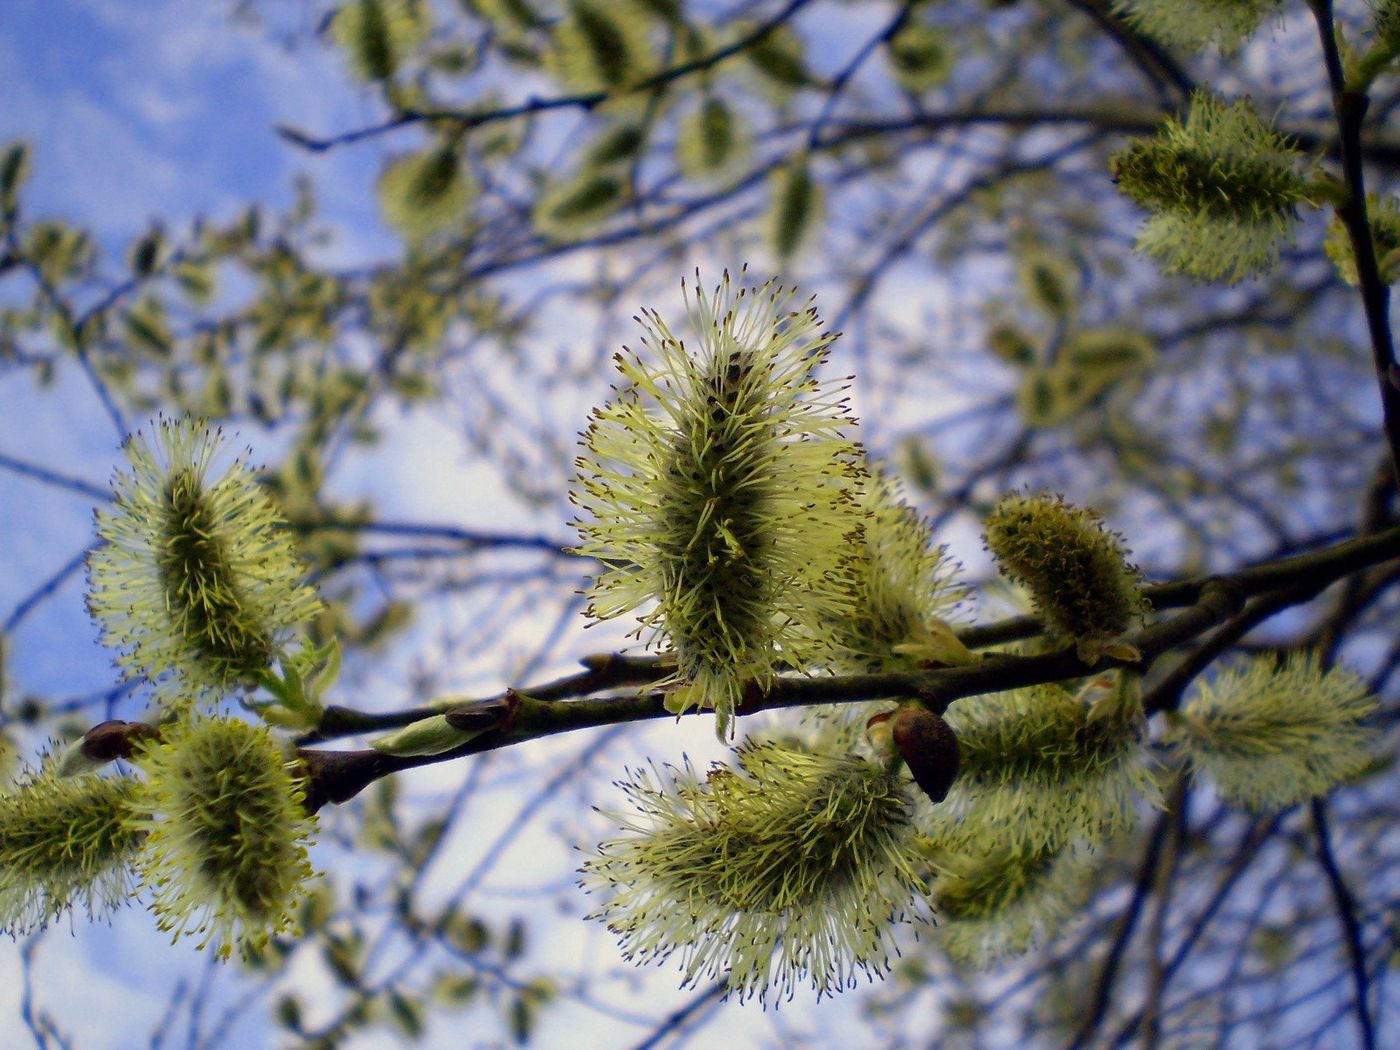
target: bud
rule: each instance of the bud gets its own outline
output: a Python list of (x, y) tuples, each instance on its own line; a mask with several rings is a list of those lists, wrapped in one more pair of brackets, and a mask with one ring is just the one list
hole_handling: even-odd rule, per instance
[(102, 722), (88, 730), (83, 737), (65, 750), (54, 765), (57, 775), (66, 777), (86, 775), (117, 759), (130, 759), (137, 741), (156, 732), (150, 725), (142, 722), (128, 722), (113, 719)]
[(1003, 574), (1028, 589), (1038, 614), (1054, 636), (1076, 642), (1082, 659), (1094, 663), (1107, 645), (1133, 625), (1149, 608), (1141, 593), (1139, 571), (1127, 561), (1118, 536), (1104, 529), (1100, 518), (1093, 510), (1074, 507), (1058, 496), (1010, 494), (1002, 499), (986, 522), (984, 540)]
[(197, 717), (183, 724), (163, 727), (161, 740), (139, 749), (135, 757), (148, 782), (128, 826), (149, 836), (138, 867), (152, 889), (159, 928), (178, 936), (199, 935), (201, 949), (216, 941), (219, 957), (227, 957), (237, 942), (247, 955), (265, 945), (271, 936), (295, 928), (295, 904), (311, 874), (305, 845), (315, 825), (304, 809), (304, 791), (281, 747), (266, 729), (238, 720)]
[(941, 716), (921, 706), (906, 706), (894, 717), (893, 740), (915, 781), (935, 804), (943, 801), (957, 776), (959, 765), (958, 737)]

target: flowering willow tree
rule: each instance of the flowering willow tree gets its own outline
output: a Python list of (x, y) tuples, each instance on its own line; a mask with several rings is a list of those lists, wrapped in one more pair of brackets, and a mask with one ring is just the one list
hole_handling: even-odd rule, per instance
[[(864, 997), (883, 1041), (966, 1037), (1081, 1046), (1173, 1042), (1379, 1045), (1394, 1001), (1394, 771), (1400, 378), (1387, 309), (1400, 258), (1391, 137), (1400, 7), (1234, 2), (755, 4), (737, 12), (674, 2), (470, 0), (448, 14), (412, 0), (355, 0), (328, 8), (318, 35), (384, 111), (375, 123), (330, 134), (280, 127), (292, 148), (317, 154), (391, 143), (374, 191), (403, 254), (368, 267), (325, 264), (309, 187), (292, 213), (145, 232), (112, 277), (85, 230), (28, 214), (25, 193), (43, 150), (16, 142), (0, 155), (5, 280), (29, 297), (4, 311), (0, 365), (25, 380), (75, 368), (125, 443), (109, 494), (62, 470), (4, 453), (5, 472), (100, 498), (92, 546), (15, 605), (5, 642), (85, 564), (88, 608), (121, 679), (95, 696), (6, 702), (4, 730), (30, 753), (0, 801), (0, 926), (34, 947), (51, 924), (144, 902), (159, 928), (277, 990), (276, 1020), (299, 1041), (331, 1047), (379, 1024), (431, 1038), (434, 1007), (497, 1014), (519, 1042), (565, 1004), (639, 1027), (643, 1046), (682, 1033), (715, 1004)], [(558, 806), (594, 925), (690, 999), (639, 1020), (599, 1001), (605, 975), (569, 972), (549, 942), (575, 933), (498, 920), (478, 893), (489, 868), (545, 805)], [(333, 482), (390, 430), (393, 404), (451, 418), (473, 463), (497, 466), (516, 531), (392, 518)], [(502, 836), (474, 854), (471, 804), (496, 763), (534, 754), (540, 789)], [(707, 767), (642, 723), (718, 737), (722, 756)], [(212, 1023), (178, 994), (170, 1004), (210, 1046), (235, 1037), (236, 1011)], [(427, 768), (455, 779), (450, 802), (397, 794)], [(265, 470), (232, 446), (267, 429), (283, 459)], [(25, 1022), (42, 1045), (63, 1021), (26, 1001)], [(599, 783), (607, 747), (620, 792)], [(383, 878), (354, 875), (367, 854)]]

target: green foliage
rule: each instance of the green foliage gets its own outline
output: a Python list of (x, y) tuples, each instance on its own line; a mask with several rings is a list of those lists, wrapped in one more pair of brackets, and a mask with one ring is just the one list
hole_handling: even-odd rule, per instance
[[(808, 86), (813, 81), (805, 60), (805, 47), (801, 38), (789, 26), (778, 26), (747, 46), (743, 53), (746, 60), (782, 97), (794, 90)], [(739, 25), (735, 29), (744, 34), (753, 27)]]
[[(1054, 364), (1024, 368), (1017, 394), (1018, 406), (1027, 426), (1039, 428), (1053, 427), (1075, 419), (1105, 392), (1127, 378), (1148, 372), (1156, 356), (1154, 348), (1145, 333), (1128, 328), (1108, 327), (1073, 332), (1067, 336)], [(1020, 358), (1035, 351), (1026, 343), (1009, 343), (1004, 349), (1007, 354)]]
[(1026, 332), (1016, 325), (1008, 323), (995, 326), (988, 332), (987, 349), (1004, 362), (1015, 367), (1025, 367), (1033, 364), (1039, 359), (1039, 353), (1035, 342)]
[(463, 169), (463, 160), (460, 144), (448, 141), (426, 151), (400, 157), (387, 166), (381, 176), (378, 187), (380, 206), (386, 220), (408, 238), (417, 240), (464, 219), (472, 194), (472, 187)]
[(1141, 330), (1127, 327), (1105, 327), (1074, 332), (1067, 340), (1060, 359), (1064, 366), (1084, 376), (1088, 387), (1096, 391), (1124, 377), (1148, 372), (1155, 363), (1156, 350), (1149, 336)]
[(619, 91), (631, 86), (652, 70), (653, 57), (649, 31), (650, 20), (633, 0), (569, 0), (566, 18), (553, 27), (548, 63), (562, 83), (575, 90), (592, 91)]
[(331, 25), (331, 32), (337, 44), (344, 49), (355, 73), (367, 81), (388, 81), (394, 78), (408, 52), (427, 36), (429, 29), (427, 5), (417, 0), (351, 0), (337, 11)]
[(533, 213), (535, 225), (545, 236), (565, 242), (573, 240), (609, 218), (622, 205), (626, 188), (622, 175), (609, 170), (585, 169), (573, 179), (562, 182), (541, 192)]
[(704, 99), (699, 108), (686, 120), (681, 123), (677, 143), (677, 159), (682, 171), (692, 178), (715, 178), (726, 174), (745, 158), (747, 151), (747, 135), (742, 118), (722, 98), (711, 96)]
[(771, 249), (780, 260), (789, 260), (803, 248), (821, 224), (823, 201), (822, 191), (813, 178), (808, 158), (801, 156), (793, 159), (776, 170), (771, 177), (771, 195), (767, 222)]
[(1294, 654), (1281, 664), (1268, 657), (1255, 658), (1242, 667), (1221, 672), (1212, 682), (1198, 681), (1195, 694), (1174, 722), (1170, 738), (1183, 750), (1193, 769), (1210, 777), (1224, 798), (1247, 809), (1267, 811), (1291, 806), (1323, 794), (1367, 768), (1374, 732), (1365, 724), (1377, 704), (1359, 677), (1341, 668), (1323, 669), (1315, 654)]
[(646, 128), (631, 120), (624, 119), (603, 128), (585, 150), (583, 156), (585, 169), (602, 170), (630, 165), (647, 144)]
[(9, 142), (0, 153), (0, 216), (7, 220), (18, 207), (19, 194), (28, 178), (30, 165), (28, 144), (20, 141)]
[(124, 315), (125, 333), (128, 344), (138, 351), (160, 358), (167, 358), (171, 355), (174, 343), (167, 321), (162, 301), (153, 297), (143, 297)]
[(1023, 294), (1028, 302), (1056, 320), (1066, 317), (1072, 313), (1076, 305), (1076, 275), (1066, 259), (1038, 247), (1030, 247), (1018, 255), (1018, 275)]
[(1155, 140), (1139, 140), (1112, 158), (1112, 170), (1120, 190), (1153, 213), (1138, 240), (1137, 248), (1160, 258), (1166, 267), (1202, 279), (1235, 281), (1268, 268), (1276, 261), (1279, 242), (1291, 233), (1297, 205), (1312, 202), (1313, 191), (1307, 179), (1295, 169), (1302, 154), (1258, 116), (1250, 102), (1241, 100), (1227, 106), (1206, 92), (1195, 93), (1185, 123), (1168, 117)]
[(946, 82), (952, 73), (954, 63), (952, 49), (946, 33), (933, 26), (909, 20), (888, 41), (886, 46), (888, 61), (895, 80), (903, 89), (916, 94), (929, 90)]
[(133, 241), (129, 254), (129, 264), (135, 276), (140, 277), (150, 276), (160, 268), (164, 246), (164, 237), (158, 226)]
[(94, 248), (86, 232), (57, 221), (46, 220), (31, 224), (26, 228), (23, 246), (25, 256), (32, 261), (45, 281), (53, 286), (85, 275), (94, 262)]
[(535, 28), (541, 24), (541, 19), (532, 5), (525, 0), (464, 0), (467, 6), (484, 18), (505, 29), (526, 30)]

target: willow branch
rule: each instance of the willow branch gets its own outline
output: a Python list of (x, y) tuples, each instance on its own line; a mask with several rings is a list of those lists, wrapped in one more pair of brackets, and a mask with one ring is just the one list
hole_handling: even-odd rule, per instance
[(453, 125), (468, 130), (558, 109), (592, 110), (610, 98), (649, 93), (694, 73), (707, 71), (761, 42), (793, 17), (809, 0), (791, 0), (782, 10), (730, 43), (707, 54), (659, 71), (621, 90), (583, 92), (546, 98), (531, 98), (519, 104), (485, 111), (429, 110), (404, 109), (381, 123), (324, 138), (315, 137), (285, 125), (276, 127), (277, 133), (292, 144), (312, 152), (322, 152), (390, 132), (403, 127), (424, 122)]
[[(989, 654), (975, 665), (908, 672), (824, 677), (779, 677), (764, 688), (752, 682), (737, 715), (794, 707), (918, 697), (930, 710), (941, 712), (957, 699), (1034, 685), (1075, 680), (1116, 666), (1144, 673), (1158, 657), (1239, 616), (1251, 596), (1264, 595), (1254, 607), (1281, 608), (1310, 598), (1333, 582), (1375, 564), (1400, 557), (1400, 527), (1314, 552), (1218, 576), (1161, 585), (1156, 590), (1161, 604), (1186, 606), (1180, 613), (1147, 626), (1126, 639), (1140, 655), (1136, 660), (1108, 658), (1093, 665), (1081, 659), (1073, 646), (1040, 655)], [(453, 760), (565, 732), (676, 716), (667, 709), (664, 690), (615, 693), (626, 686), (656, 684), (672, 666), (663, 658), (589, 657), (585, 671), (527, 690), (514, 690), (483, 700), (442, 700), (429, 707), (383, 716), (358, 713), (345, 708), (329, 708), (318, 729), (302, 738), (304, 744), (342, 733), (387, 728), (445, 712), (454, 725), (483, 731), (458, 747), (431, 755), (391, 755), (375, 750), (299, 752), (307, 770), (309, 808), (348, 801), (375, 780), (399, 771)], [(1150, 698), (1152, 711), (1168, 703), (1165, 695)]]

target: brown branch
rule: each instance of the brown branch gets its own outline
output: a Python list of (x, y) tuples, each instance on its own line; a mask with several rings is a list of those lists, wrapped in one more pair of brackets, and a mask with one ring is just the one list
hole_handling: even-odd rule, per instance
[[(1278, 592), (1300, 600), (1361, 569), (1400, 556), (1400, 527), (1310, 553), (1242, 570), (1232, 575), (1184, 581), (1157, 588), (1169, 604), (1188, 604), (1180, 614), (1149, 625), (1126, 639), (1141, 656), (1134, 660), (1108, 658), (1094, 665), (1079, 658), (1074, 646), (1035, 656), (991, 654), (975, 665), (912, 672), (823, 677), (779, 677), (766, 687), (752, 686), (737, 714), (795, 707), (917, 697), (931, 710), (942, 713), (956, 699), (1033, 685), (1075, 680), (1113, 666), (1145, 672), (1155, 659), (1238, 615), (1248, 596)], [(512, 715), (460, 746), (438, 754), (396, 756), (373, 750), (338, 752), (302, 751), (313, 784), (307, 791), (313, 806), (348, 800), (374, 780), (394, 772), (452, 760), (565, 732), (673, 716), (662, 690), (592, 697), (588, 693), (656, 682), (670, 666), (658, 658), (591, 657), (587, 671), (542, 685), (536, 692), (511, 690), (487, 700), (444, 703), (412, 712), (421, 718), (445, 712), (469, 720), (474, 709), (497, 711), (504, 701)], [(338, 725), (380, 728), (418, 720), (400, 712), (387, 716), (364, 715), (333, 707)], [(310, 733), (306, 741), (324, 737)]]

